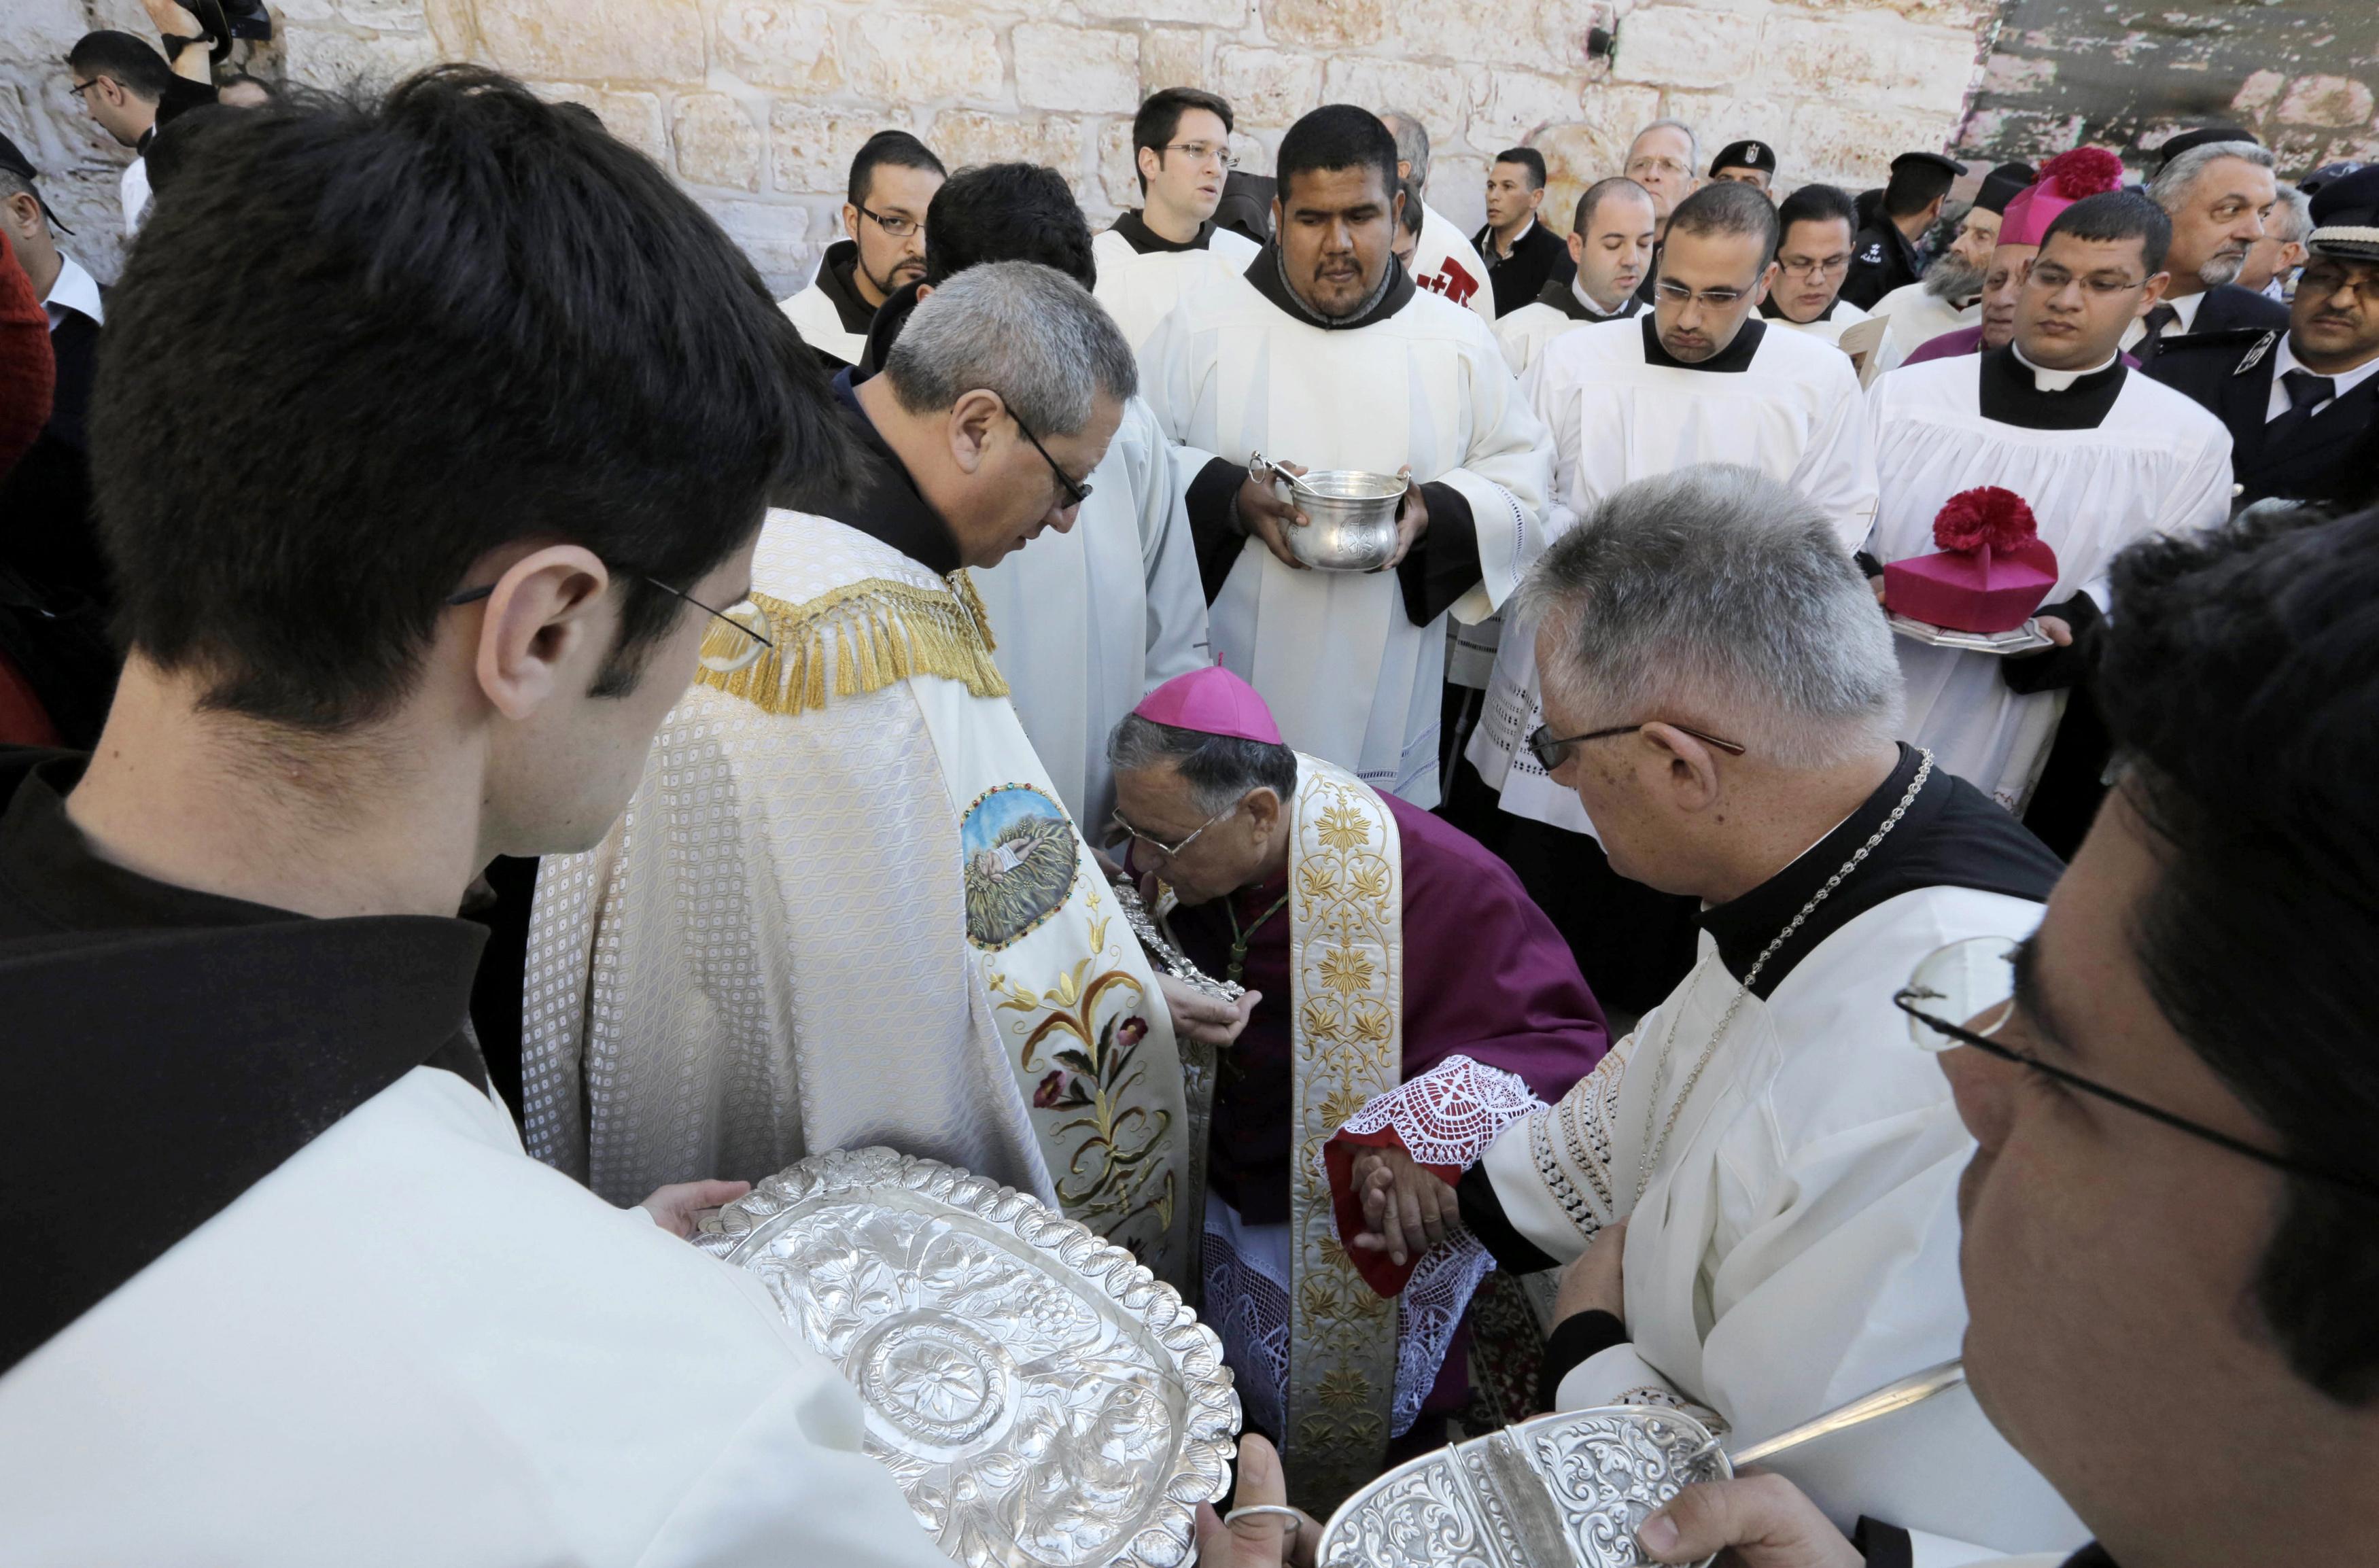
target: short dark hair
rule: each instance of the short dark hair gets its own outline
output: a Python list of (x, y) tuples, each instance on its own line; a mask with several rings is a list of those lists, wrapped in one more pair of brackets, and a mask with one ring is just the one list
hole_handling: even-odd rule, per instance
[(1773, 257), (1781, 233), (1778, 206), (1767, 193), (1745, 182), (1721, 181), (1703, 186), (1676, 205), (1671, 215), (1666, 235), (1749, 235), (1763, 241), (1762, 266)]
[(2114, 242), (2135, 238), (2140, 241), (2146, 273), (2152, 275), (2162, 270), (2173, 233), (2170, 219), (2156, 203), (2140, 191), (2107, 191), (2083, 198), (2058, 213), (2043, 235), (2041, 249), (2045, 252), (2049, 241), (2061, 235), (2090, 242)]
[(1405, 231), (1418, 240), (1425, 226), (1426, 210), (1420, 183), (1408, 176), (1398, 181), (1398, 189), (1404, 198), (1404, 203), (1398, 212), (1398, 222)]
[(1579, 197), (1573, 214), (1573, 232), (1583, 237), (1588, 231), (1600, 204), (1607, 199), (1631, 192), (1649, 204), (1653, 199), (1650, 192), (1636, 181), (1624, 175), (1602, 178), (1590, 185)]
[(920, 139), (904, 130), (888, 129), (873, 134), (853, 157), (848, 179), (847, 199), (852, 206), (863, 206), (871, 199), (873, 176), (878, 167), (888, 165), (911, 168), (946, 176), (948, 171), (940, 159)]
[(1854, 201), (1849, 194), (1830, 185), (1812, 184), (1800, 187), (1778, 205), (1779, 246), (1796, 223), (1820, 223), (1841, 220), (1854, 236), (1859, 228)]
[[(2125, 788), (2167, 850), (2129, 936), (2154, 1002), (2183, 1039), (2301, 1162), (2379, 1184), (2379, 1036), (2367, 985), (2379, 930), (2379, 802), (2368, 784), (2379, 766), (2379, 510), (2337, 519), (2292, 511), (2244, 516), (2223, 528), (2142, 541), (2116, 560), (2113, 594), (2122, 611), (2104, 633), (2098, 700), (2129, 768)], [(2257, 1272), (2255, 1301), (2295, 1373), (2335, 1401), (2363, 1407), (2379, 1399), (2379, 1338), (2371, 1333), (2371, 1302), (2379, 1293), (2379, 1200), (2314, 1178), (2291, 1176), (2285, 1208)]]
[[(1135, 172), (1138, 168), (1137, 151), (1145, 149), (1156, 151), (1161, 164), (1165, 150), (1177, 131), (1182, 115), (1192, 109), (1204, 110), (1218, 116), (1227, 135), (1235, 129), (1235, 116), (1228, 102), (1217, 94), (1194, 88), (1175, 87), (1160, 90), (1144, 100), (1136, 114), (1132, 127)], [(1143, 193), (1148, 183), (1144, 175), (1139, 178)]]
[(1528, 172), (1529, 189), (1544, 189), (1549, 178), (1546, 163), (1541, 152), (1535, 149), (1524, 146), (1507, 149), (1495, 154), (1492, 161), (1493, 164), (1511, 163), (1521, 167)]
[(1123, 718), (1108, 739), (1105, 756), (1117, 771), (1133, 771), (1164, 761), (1172, 762), (1202, 810), (1224, 812), (1256, 788), (1270, 788), (1285, 803), (1294, 798), (1298, 774), (1296, 753), (1286, 745), (1226, 736), (1164, 724), (1134, 714)]
[(660, 585), (691, 585), (751, 537), (776, 487), (839, 477), (846, 449), (815, 362), (750, 263), (706, 214), (647, 158), (506, 77), (477, 66), (445, 66), (413, 76), (375, 103), (295, 90), (261, 108), (175, 124), (194, 175), (157, 198), (110, 303), (90, 419), (98, 519), (115, 575), (122, 638), (156, 664), (202, 678), (211, 706), (330, 731), (380, 718), (408, 695), (452, 595), (482, 555), (514, 539), (542, 537), (582, 543), (612, 568), (622, 628), (598, 695), (632, 689), (650, 643), (686, 611)]
[(984, 262), (1015, 260), (1037, 262), (1065, 273), (1092, 289), (1097, 281), (1089, 225), (1069, 187), (1055, 169), (1022, 162), (963, 168), (936, 191), (926, 214), (925, 282), (936, 285), (953, 274)]
[(1885, 216), (1896, 218), (1916, 215), (1949, 192), (1956, 176), (1943, 165), (1926, 158), (1909, 157), (1896, 161), (1885, 187), (1880, 203)]
[(1326, 104), (1298, 118), (1283, 137), (1274, 160), (1278, 196), (1286, 203), (1296, 174), (1367, 168), (1379, 174), (1382, 192), (1391, 199), (1399, 188), (1398, 159), (1395, 139), (1373, 112), (1349, 103)]
[(167, 62), (155, 47), (130, 32), (103, 29), (84, 34), (67, 53), (66, 63), (72, 71), (90, 78), (105, 76), (134, 95), (151, 103), (160, 101), (170, 88), (175, 75)]

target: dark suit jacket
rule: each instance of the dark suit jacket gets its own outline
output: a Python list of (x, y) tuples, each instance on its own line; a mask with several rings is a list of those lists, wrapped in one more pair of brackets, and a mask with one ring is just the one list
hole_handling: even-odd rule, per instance
[(2191, 333), (2175, 340), (2157, 357), (2159, 379), (2216, 414), (2232, 433), (2234, 479), (2241, 488), (2233, 508), (2273, 498), (2345, 503), (2358, 496), (2368, 461), (2367, 436), (2379, 411), (2379, 376), (2367, 380), (2273, 440), (2265, 418), (2278, 355), (2280, 330), (2259, 332)]
[(1923, 267), (1915, 247), (1892, 221), (1878, 212), (1876, 220), (1854, 235), (1851, 265), (1838, 296), (1868, 310), (1885, 295), (1918, 279)]
[(2207, 291), (2192, 321), (2192, 331), (2176, 337), (2160, 338), (2153, 349), (2144, 347), (2138, 352), (2147, 375), (2161, 381), (2168, 380), (2158, 367), (2164, 349), (2234, 334), (2237, 346), (2243, 353), (2263, 332), (2287, 330), (2289, 319), (2288, 307), (2262, 295), (2232, 284)]
[(1498, 319), (1535, 300), (1549, 279), (1575, 275), (1565, 243), (1538, 221), (1514, 247), (1510, 258), (1501, 258), (1491, 248), (1491, 226), (1483, 226), (1472, 242), (1488, 265)]

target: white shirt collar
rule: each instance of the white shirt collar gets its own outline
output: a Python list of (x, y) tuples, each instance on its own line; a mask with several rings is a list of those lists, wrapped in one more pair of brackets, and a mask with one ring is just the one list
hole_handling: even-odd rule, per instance
[(1532, 214), (1521, 230), (1515, 235), (1503, 252), (1493, 253), (1495, 239), (1491, 224), (1488, 233), (1488, 248), (1490, 252), (1507, 258), (1516, 250), (1517, 246), (1536, 227), (1536, 221)]
[(2166, 301), (2176, 311), (2176, 321), (2166, 329), (2168, 334), (2184, 334), (2193, 330), (2193, 317), (2210, 291), (2201, 290), (2195, 293)]
[(2043, 392), (2055, 392), (2067, 391), (2079, 380), (2104, 370), (2118, 361), (2120, 351), (2109, 355), (2107, 359), (2095, 366), (2083, 369), (2069, 370), (2052, 369), (2041, 367), (2029, 360), (2018, 345), (2011, 344), (2016, 359), (2032, 371), (2036, 389)]
[[(2342, 397), (2379, 371), (2379, 355), (2351, 369), (2329, 374), (2334, 385), (2334, 397)], [(2276, 387), (2283, 377), (2291, 370), (2309, 368), (2293, 354), (2291, 334), (2284, 332), (2281, 335), (2273, 370), (2274, 382)]]
[(103, 306), (98, 286), (89, 272), (69, 255), (60, 251), (60, 269), (44, 300), (51, 330), (56, 330), (68, 309), (89, 318), (94, 324), (103, 324)]
[(1593, 312), (1596, 316), (1608, 318), (1625, 311), (1629, 300), (1624, 296), (1616, 312), (1606, 308), (1589, 296), (1584, 289), (1578, 277), (1574, 275), (1570, 285), (1574, 297), (1585, 308)]

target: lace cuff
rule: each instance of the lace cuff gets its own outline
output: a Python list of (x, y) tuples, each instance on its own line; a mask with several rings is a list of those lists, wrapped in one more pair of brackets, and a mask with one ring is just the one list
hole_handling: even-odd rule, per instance
[[(1357, 1152), (1363, 1148), (1400, 1147), (1419, 1164), (1450, 1184), (1480, 1157), (1506, 1126), (1543, 1106), (1518, 1075), (1484, 1066), (1467, 1056), (1454, 1055), (1430, 1071), (1370, 1102), (1330, 1139), (1322, 1152), (1340, 1240), (1344, 1245), (1365, 1227), (1360, 1204), (1353, 1191), (1352, 1168)], [(1395, 1265), (1383, 1254), (1352, 1250), (1349, 1255), (1367, 1282), (1383, 1297), (1402, 1292), (1419, 1259)]]

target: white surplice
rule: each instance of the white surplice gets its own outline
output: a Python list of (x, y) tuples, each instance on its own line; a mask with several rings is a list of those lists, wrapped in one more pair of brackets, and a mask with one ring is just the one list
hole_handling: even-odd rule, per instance
[(1935, 337), (1975, 324), (1981, 316), (1979, 297), (1962, 308), (1927, 289), (1922, 279), (1895, 289), (1880, 298), (1867, 314), (1889, 319), (1885, 336), (1878, 351), (1881, 372), (1898, 368), (1915, 349)]
[[(1253, 451), (1311, 468), (1355, 468), (1391, 474), (1409, 464), (1415, 483), (1442, 482), (1461, 494), (1472, 513), (1482, 578), (1449, 612), (1471, 624), (1496, 611), (1541, 548), (1536, 530), (1550, 483), (1550, 449), (1543, 428), (1520, 395), (1489, 329), (1477, 316), (1419, 290), (1394, 315), (1353, 330), (1328, 330), (1286, 313), (1241, 276), (1226, 276), (1186, 296), (1142, 349), (1143, 391), (1193, 472), (1213, 455), (1243, 464)], [(1420, 627), (1408, 620), (1398, 574), (1290, 571), (1250, 537), (1210, 609), (1216, 656), (1265, 696), (1288, 743), (1354, 772), (1366, 783), (1427, 808), (1439, 801), (1437, 744), (1445, 639), (1442, 616)]]
[(1419, 287), (1462, 306), (1478, 315), (1492, 330), (1496, 320), (1489, 266), (1461, 229), (1425, 203), (1423, 224), (1410, 261), (1410, 273)]
[(1110, 730), (1156, 685), (1213, 662), (1206, 609), (1183, 498), (1190, 475), (1179, 472), (1173, 449), (1144, 399), (1129, 399), (1118, 430), (1089, 480), (1093, 492), (1068, 532), (1047, 531), (993, 567), (970, 571), (994, 633), (994, 655), (1025, 732), (1074, 819), (1095, 832), (1114, 807), (1112, 775), (1105, 758)]
[(1806, 323), (1797, 322), (1781, 316), (1763, 317), (1773, 327), (1785, 328), (1827, 344), (1839, 345), (1841, 335), (1850, 327), (1870, 319), (1871, 313), (1846, 300), (1837, 299), (1823, 318)]
[[(1847, 553), (1869, 532), (1876, 502), (1876, 474), (1854, 369), (1840, 350), (1807, 335), (1766, 326), (1745, 368), (1732, 371), (1684, 368), (1648, 362), (1645, 344), (1647, 316), (1597, 324), (1549, 342), (1523, 386), (1555, 441), (1555, 489), (1541, 535), (1550, 544), (1626, 484), (1700, 463), (1746, 464), (1795, 487), (1835, 524)], [(1507, 626), (1498, 647), (1493, 682), (1465, 754), (1507, 812), (1580, 833), (1594, 831), (1575, 792), (1552, 780), (1524, 745), (1526, 736), (1543, 720), (1537, 682), (1533, 629)]]
[[(1937, 551), (1932, 527), (1950, 497), (1982, 485), (2003, 487), (2024, 498), (2058, 559), (2059, 577), (2043, 602), (2053, 605), (2083, 592), (2103, 610), (2112, 610), (2104, 573), (2116, 552), (2140, 537), (2214, 525), (2227, 517), (2232, 485), (2229, 436), (2219, 421), (2189, 398), (2130, 369), (2110, 412), (2095, 429), (2034, 429), (1983, 417), (1979, 392), (1984, 356), (1967, 356), (1907, 366), (1878, 379), (1867, 392), (1867, 413), (1880, 472), (1880, 505), (1869, 550), (1885, 563)], [(2065, 704), (2062, 692), (2016, 693), (2007, 686), (1996, 656), (1932, 646), (1902, 637), (1895, 640), (1908, 692), (1905, 738), (1934, 750), (1943, 765), (2011, 809), (2021, 809), (2038, 776)]]
[[(1960, 1352), (1966, 1317), (1958, 1270), (1957, 1181), (1974, 1152), (1936, 1059), (1916, 1048), (1890, 997), (1927, 953), (1967, 936), (2027, 935), (2041, 915), (2037, 902), (1961, 886), (1908, 890), (1859, 913), (1807, 952), (1766, 998), (1745, 999), (1697, 1079), (1691, 1074), (1742, 988), (1705, 931), (1697, 967), (1562, 1104), (1506, 1128), (1481, 1161), (1506, 1217), (1525, 1238), (1559, 1261), (1576, 1257), (1600, 1226), (1632, 1215), (1624, 1241), (1624, 1322), (1631, 1338), (1580, 1362), (1561, 1382), (1558, 1407), (1682, 1401), (1715, 1413), (1734, 1446), (1756, 1442)], [(1959, 1393), (1767, 1463), (1801, 1487), (1846, 1530), (1861, 1514), (1927, 1534), (1936, 1562), (1984, 1556), (1961, 1541), (2005, 1551), (2079, 1547), (2085, 1533), (2052, 1490)], [(1540, 1168), (1550, 1158), (1586, 1206), (1574, 1221)]]
[(1137, 1252), (1159, 1274), (1186, 1264), (1185, 1110), (1170, 1019), (1144, 955), (1020, 728), (959, 591), (892, 546), (828, 518), (771, 511), (754, 561), (754, 597), (769, 614), (776, 652), (746, 672), (698, 681), (665, 718), (629, 809), (598, 850), (541, 863), (523, 1001), (525, 1131), (531, 1152), (620, 1201), (697, 1175), (756, 1180), (812, 1152), (878, 1143), (955, 1164), (1035, 1196)]
[[(1523, 377), (1549, 342), (1569, 332), (1598, 322), (1581, 319), (1540, 300), (1531, 302), (1498, 320), (1494, 331), (1508, 365), (1516, 377)], [(1643, 307), (1632, 297), (1621, 303), (1621, 315), (1604, 318), (1610, 320), (1630, 319)], [(1568, 286), (1582, 308), (1600, 311), (1590, 299), (1578, 291), (1574, 280)]]
[(503, 1107), (454, 1073), (423, 1066), (368, 1100), (0, 1378), (0, 1559), (17, 1568), (86, 1568), (94, 1563), (238, 1563), (249, 1568), (515, 1568), (532, 1562), (608, 1568), (726, 1568), (798, 1562), (928, 1568), (944, 1562), (880, 1464), (862, 1453), (862, 1409), (846, 1381), (789, 1326), (760, 1283), (527, 1157)]
[(1096, 272), (1095, 296), (1111, 314), (1137, 351), (1190, 287), (1216, 273), (1244, 271), (1261, 249), (1257, 243), (1238, 232), (1216, 225), (1203, 248), (1137, 251), (1128, 238), (1112, 228), (1093, 237), (1092, 252)]

